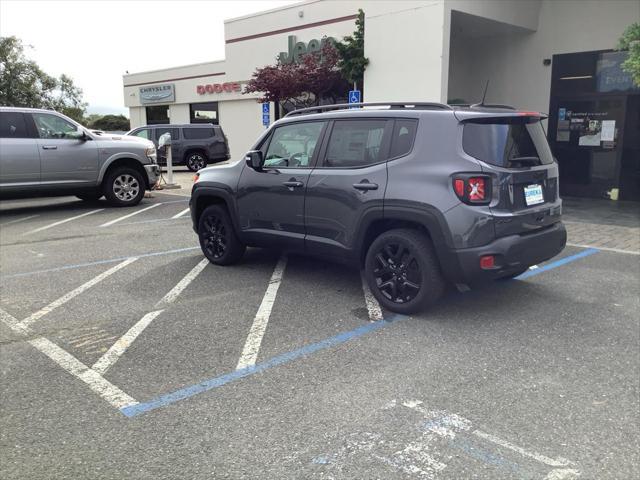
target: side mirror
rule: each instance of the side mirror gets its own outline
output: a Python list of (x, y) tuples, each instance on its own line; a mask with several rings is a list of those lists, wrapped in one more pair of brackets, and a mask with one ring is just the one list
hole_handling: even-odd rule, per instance
[(84, 130), (75, 130), (77, 131), (69, 132), (65, 133), (65, 137), (71, 139), (80, 140), (85, 141), (83, 140), (87, 140), (87, 136)]
[(246, 153), (245, 160), (246, 164), (251, 168), (257, 171), (261, 171), (263, 164), (263, 156), (262, 152), (258, 150), (253, 150), (255, 151), (250, 151)]

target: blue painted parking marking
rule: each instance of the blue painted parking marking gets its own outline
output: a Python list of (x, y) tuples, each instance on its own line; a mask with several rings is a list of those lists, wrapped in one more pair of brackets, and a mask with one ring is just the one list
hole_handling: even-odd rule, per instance
[(594, 248), (590, 248), (580, 252), (576, 254), (565, 257), (542, 266), (536, 269), (527, 271), (515, 278), (515, 279), (522, 280), (539, 274), (544, 272), (558, 267), (582, 258), (592, 255), (599, 252), (600, 250)]
[(226, 384), (292, 361), (319, 351), (341, 344), (382, 328), (392, 323), (407, 319), (406, 315), (394, 315), (384, 320), (368, 323), (350, 331), (344, 332), (316, 343), (310, 344), (300, 348), (274, 357), (261, 363), (206, 380), (185, 388), (155, 398), (149, 401), (121, 408), (121, 412), (128, 417), (133, 417), (149, 411), (163, 407), (222, 386)]

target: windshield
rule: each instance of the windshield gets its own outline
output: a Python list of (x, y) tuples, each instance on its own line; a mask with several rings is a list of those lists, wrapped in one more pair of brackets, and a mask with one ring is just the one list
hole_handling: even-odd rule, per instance
[(516, 168), (540, 165), (553, 163), (553, 157), (540, 121), (531, 117), (509, 117), (502, 119), (491, 118), (473, 121), (465, 124), (463, 134), (463, 148), (466, 153), (484, 162), (494, 165), (509, 168)]

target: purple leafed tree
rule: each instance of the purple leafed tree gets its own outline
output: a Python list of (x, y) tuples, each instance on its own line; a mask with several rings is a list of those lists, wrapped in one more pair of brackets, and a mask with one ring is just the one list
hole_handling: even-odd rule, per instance
[(256, 69), (246, 87), (245, 93), (259, 92), (262, 96), (257, 101), (264, 102), (275, 102), (284, 105), (287, 110), (318, 105), (322, 102), (335, 103), (337, 98), (346, 96), (349, 86), (338, 69), (339, 55), (332, 42), (326, 41), (320, 51), (305, 54), (299, 63), (284, 64), (280, 60), (274, 65)]

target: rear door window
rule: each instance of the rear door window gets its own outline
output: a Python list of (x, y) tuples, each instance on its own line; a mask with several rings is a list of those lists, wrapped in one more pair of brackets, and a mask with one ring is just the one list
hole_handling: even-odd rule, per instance
[(360, 167), (375, 164), (385, 160), (385, 153), (383, 149), (384, 132), (387, 125), (387, 120), (338, 120), (334, 123), (328, 143), (323, 167)]
[(519, 168), (553, 163), (553, 157), (540, 121), (536, 118), (530, 117), (508, 117), (477, 120), (465, 123), (463, 133), (463, 149), (469, 155), (489, 164), (507, 168)]
[(183, 134), (185, 139), (205, 139), (210, 138), (214, 136), (214, 131), (213, 127), (209, 128), (183, 128)]
[(0, 138), (32, 138), (27, 128), (26, 119), (24, 113), (18, 112), (0, 112)]

